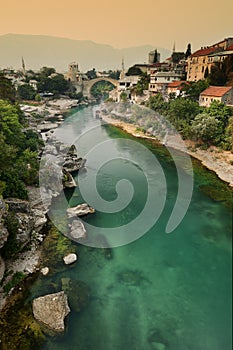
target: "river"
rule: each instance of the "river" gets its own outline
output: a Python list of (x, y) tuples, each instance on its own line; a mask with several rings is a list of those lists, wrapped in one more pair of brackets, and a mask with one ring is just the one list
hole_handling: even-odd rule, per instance
[[(63, 337), (48, 338), (43, 350), (206, 350), (231, 350), (231, 245), (230, 241), (231, 229), (231, 212), (223, 201), (215, 201), (201, 191), (202, 185), (215, 186), (226, 186), (211, 173), (198, 164), (194, 168), (194, 188), (191, 202), (187, 212), (180, 225), (170, 234), (165, 233), (166, 225), (177, 197), (177, 172), (173, 163), (162, 147), (157, 147), (148, 141), (141, 141), (157, 158), (165, 175), (167, 190), (165, 206), (156, 223), (143, 235), (131, 243), (113, 248), (111, 259), (107, 259), (103, 249), (84, 246), (78, 246), (79, 260), (75, 266), (53, 276), (50, 281), (57, 281), (65, 277), (77, 279), (86, 283), (90, 288), (90, 299), (87, 307), (78, 313), (72, 311), (67, 322), (67, 331)], [(147, 197), (147, 181), (141, 169), (128, 161), (118, 159), (104, 165), (97, 174), (98, 193), (107, 201), (116, 200), (116, 184), (122, 178), (130, 180), (134, 187), (134, 193), (131, 201), (124, 209), (110, 214), (100, 210), (86, 218), (83, 222), (96, 227), (117, 228), (120, 236), (127, 224), (141, 213)], [(126, 140), (135, 140), (131, 136), (112, 126), (104, 127), (95, 119), (91, 106), (71, 114), (57, 132), (57, 136), (65, 142), (72, 143), (76, 142), (78, 136), (82, 135), (83, 141), (78, 146), (78, 152), (82, 157), (100, 141), (116, 140), (120, 137)], [(83, 195), (78, 187), (69, 198), (69, 205), (73, 206), (83, 202)], [(133, 150), (120, 142), (111, 146), (126, 154), (127, 158), (134, 157)], [(32, 287), (31, 298), (38, 296), (41, 285), (45, 277), (41, 277)], [(89, 158), (86, 169), (87, 173), (95, 171), (98, 164), (94, 157)], [(66, 204), (58, 199), (53, 211), (60, 215)], [(146, 215), (139, 220), (142, 225), (149, 220)], [(104, 153), (108, 154), (107, 142)]]

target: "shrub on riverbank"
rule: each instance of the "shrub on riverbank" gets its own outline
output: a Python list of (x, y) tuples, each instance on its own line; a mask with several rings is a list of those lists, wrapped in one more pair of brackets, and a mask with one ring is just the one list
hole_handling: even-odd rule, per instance
[(1, 191), (0, 193), (4, 198), (9, 197), (16, 197), (22, 199), (27, 199), (26, 185), (36, 184), (38, 181), (38, 169), (39, 167), (37, 153), (41, 143), (37, 134), (31, 130), (24, 132), (23, 130), (25, 121), (23, 119), (22, 113), (17, 105), (11, 103), (5, 100), (0, 100), (0, 147), (1, 151), (0, 156), (0, 179), (1, 185), (0, 187)]
[(208, 145), (212, 144), (227, 150), (233, 151), (233, 138), (232, 134), (233, 128), (233, 111), (232, 109), (217, 101), (213, 101), (209, 108), (204, 108), (199, 106), (198, 102), (188, 98), (177, 98), (168, 102), (165, 101), (160, 93), (155, 96), (150, 97), (147, 106), (153, 110), (161, 114), (169, 120), (176, 130), (180, 132), (184, 139), (200, 140)]

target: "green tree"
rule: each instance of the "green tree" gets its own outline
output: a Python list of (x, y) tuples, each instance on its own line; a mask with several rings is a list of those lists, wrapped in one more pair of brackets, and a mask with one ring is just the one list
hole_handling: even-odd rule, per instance
[(155, 111), (157, 111), (161, 113), (163, 113), (167, 110), (168, 106), (168, 103), (166, 102), (165, 101), (162, 95), (163, 94), (158, 93), (157, 95), (151, 96), (146, 104), (146, 106), (150, 108)]
[(49, 91), (56, 92), (57, 92), (61, 94), (67, 91), (69, 87), (68, 81), (64, 78), (63, 74), (57, 74), (57, 75), (51, 78), (50, 77), (49, 87)]
[(107, 73), (109, 74), (109, 78), (116, 79), (114, 80), (119, 80), (120, 76), (120, 72), (121, 74), (120, 70), (113, 71), (111, 70)]
[(137, 94), (142, 95), (144, 90), (147, 90), (149, 85), (150, 78), (148, 74), (147, 76), (147, 73), (142, 73), (138, 82), (136, 85), (135, 90)]
[(46, 77), (48, 77), (53, 74), (57, 72), (56, 71), (55, 68), (51, 67), (42, 67), (40, 71), (40, 75)]
[(24, 84), (19, 86), (17, 92), (20, 99), (27, 100), (34, 100), (36, 95), (36, 91), (35, 90), (31, 85), (27, 84)]
[(12, 105), (6, 101), (2, 100), (0, 100), (0, 132), (2, 132), (5, 137), (8, 144), (15, 145), (18, 140), (18, 138), (22, 136), (21, 132), (22, 126), (19, 121), (19, 115), (18, 110), (16, 106)]
[(93, 79), (97, 78), (97, 75), (94, 67), (93, 69), (86, 72), (86, 76), (87, 74), (88, 79)]
[(8, 100), (12, 102), (15, 102), (16, 100), (16, 92), (10, 80), (5, 77), (1, 74), (0, 75), (0, 99), (4, 99)]
[(181, 98), (177, 98), (175, 99), (170, 101), (169, 105), (168, 106), (167, 113), (166, 113), (170, 121), (174, 122), (182, 119), (188, 122), (188, 123), (192, 120), (193, 120), (196, 115), (200, 112), (200, 108), (198, 103), (194, 101), (187, 99)]
[(120, 95), (120, 100), (124, 102), (126, 102), (128, 100), (128, 96), (126, 92), (122, 92)]
[(218, 101), (213, 101), (210, 106), (210, 107), (206, 109), (206, 112), (210, 115), (215, 117), (222, 123), (225, 128), (228, 123), (228, 120), (232, 113), (232, 111), (230, 107), (226, 106), (222, 103)]
[(184, 91), (185, 93), (186, 98), (190, 99), (194, 101), (198, 101), (200, 93), (206, 89), (209, 85), (209, 82), (205, 80), (200, 80), (196, 82), (191, 82), (188, 84), (184, 85), (184, 86), (182, 89), (183, 93)]
[(216, 117), (212, 116), (207, 113), (201, 113), (196, 116), (192, 123), (191, 132), (192, 130), (193, 135), (196, 140), (200, 139), (205, 142), (209, 143), (213, 142), (218, 138), (222, 131), (222, 128), (219, 121)]

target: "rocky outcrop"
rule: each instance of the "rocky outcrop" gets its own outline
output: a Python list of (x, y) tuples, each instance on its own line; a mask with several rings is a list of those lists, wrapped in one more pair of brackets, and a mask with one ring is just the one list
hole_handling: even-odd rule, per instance
[(70, 265), (76, 262), (77, 260), (77, 255), (75, 253), (71, 253), (67, 255), (63, 258), (63, 260), (66, 265)]
[(95, 212), (95, 209), (91, 207), (86, 203), (84, 203), (75, 207), (69, 208), (68, 207), (67, 212), (68, 218), (71, 218), (84, 216)]
[(63, 169), (64, 169), (70, 173), (75, 172), (76, 172), (85, 166), (86, 160), (77, 156), (77, 150), (75, 146), (76, 145), (72, 145), (66, 155), (65, 160), (63, 164)]
[(73, 177), (69, 172), (64, 169), (63, 170), (63, 188), (73, 188), (77, 187), (76, 183)]
[(64, 323), (65, 317), (69, 314), (70, 310), (68, 303), (67, 296), (63, 291), (60, 292), (43, 296), (33, 300), (33, 314), (36, 320), (40, 322), (50, 329), (55, 332), (64, 332), (65, 328), (65, 324)]
[(15, 225), (16, 240), (22, 244), (22, 246), (26, 245), (30, 240), (31, 234), (34, 227), (35, 222), (33, 214), (30, 207), (30, 203), (28, 201), (22, 200), (15, 198), (10, 198), (5, 200), (6, 205), (7, 204), (9, 212), (8, 217), (8, 221), (13, 221), (14, 219)]
[(57, 128), (59, 125), (58, 123), (54, 123), (44, 122), (44, 124), (41, 124), (37, 126), (37, 128), (38, 132), (42, 132), (49, 131), (49, 130)]

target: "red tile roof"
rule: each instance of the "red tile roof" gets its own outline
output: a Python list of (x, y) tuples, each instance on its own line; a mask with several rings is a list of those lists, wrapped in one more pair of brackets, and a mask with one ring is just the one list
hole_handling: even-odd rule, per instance
[(178, 88), (183, 86), (184, 85), (188, 85), (188, 82), (186, 81), (176, 81), (172, 82), (168, 84), (168, 88)]
[(213, 53), (219, 49), (215, 47), (209, 47), (207, 48), (201, 49), (193, 53), (190, 57), (192, 57), (205, 56)]
[(206, 96), (221, 97), (226, 94), (226, 93), (232, 89), (232, 87), (231, 86), (227, 87), (219, 86), (210, 86), (201, 93), (202, 97), (204, 95)]

